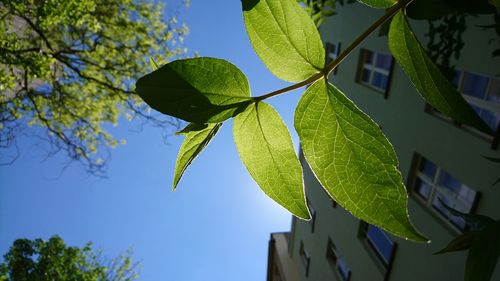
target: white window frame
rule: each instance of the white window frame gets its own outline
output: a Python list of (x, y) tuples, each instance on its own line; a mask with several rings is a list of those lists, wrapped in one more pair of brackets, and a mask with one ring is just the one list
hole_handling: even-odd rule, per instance
[[(479, 195), (478, 191), (460, 181), (461, 187), (465, 187), (476, 192), (475, 198), (474, 199), (470, 206), (467, 205), (458, 198), (459, 193), (452, 192), (446, 187), (442, 186), (438, 183), (441, 173), (445, 172), (458, 180), (455, 176), (444, 170), (432, 161), (420, 156), (417, 164), (415, 168), (415, 178), (412, 187), (412, 191), (419, 200), (446, 222), (446, 224), (450, 226), (454, 229), (462, 232), (467, 230), (467, 226), (462, 229), (451, 221), (451, 216), (447, 216), (444, 214), (433, 205), (434, 200), (438, 193), (440, 193), (446, 197), (452, 204), (451, 208), (459, 210), (463, 207), (468, 208), (470, 213), (472, 213), (478, 201)], [(430, 161), (436, 168), (433, 180), (430, 178), (419, 169), (423, 161)], [(431, 188), (427, 199), (424, 196), (417, 191), (417, 180), (420, 180), (426, 184)]]
[[(381, 92), (385, 94), (388, 92), (390, 85), (392, 66), (394, 62), (394, 58), (389, 54), (366, 49), (362, 49), (360, 55), (360, 62), (357, 80), (357, 82), (361, 84), (369, 87)], [(383, 68), (376, 67), (376, 58), (380, 54), (392, 57), (391, 65), (388, 70)], [(374, 74), (377, 73), (387, 77), (388, 83), (386, 89), (378, 87), (373, 84)], [(363, 70), (370, 70), (370, 74), (368, 78), (369, 83), (362, 80)], [(366, 56), (368, 52), (372, 53), (372, 63), (366, 63)]]

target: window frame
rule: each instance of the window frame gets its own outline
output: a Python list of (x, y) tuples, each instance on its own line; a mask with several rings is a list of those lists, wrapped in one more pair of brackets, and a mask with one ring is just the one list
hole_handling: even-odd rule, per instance
[(310, 218), (309, 223), (311, 227), (311, 233), (314, 233), (315, 229), (315, 225), (317, 212), (315, 208), (312, 205), (309, 199), (308, 198), (306, 199), (309, 210), (311, 215), (311, 220)]
[[(384, 275), (384, 280), (388, 280), (392, 267), (395, 257), (398, 245), (385, 231), (377, 227), (363, 221), (360, 221), (359, 232), (359, 237), (364, 246), (368, 249), (367, 250), (373, 258), (379, 268)], [(371, 240), (368, 234), (368, 228), (371, 226), (376, 228), (380, 231), (392, 242), (392, 247), (390, 256), (390, 260), (386, 262), (385, 259), (374, 241)]]
[[(350, 268), (348, 267), (346, 262), (342, 255), (339, 254), (336, 246), (330, 236), (328, 238), (326, 250), (326, 258), (329, 264), (332, 269), (338, 276), (342, 281), (350, 281), (350, 280), (352, 276), (352, 272)], [(348, 271), (347, 273), (347, 277), (344, 277), (343, 273), (341, 271), (341, 267), (339, 264), (339, 260), (346, 266)]]
[[(482, 110), (484, 109), (496, 113), (500, 113), (500, 103), (495, 103), (469, 95), (463, 93), (464, 79), (467, 74), (483, 77), (488, 79), (488, 83), (484, 92), (485, 96), (491, 91), (492, 80), (498, 80), (500, 83), (500, 78), (489, 75), (461, 69), (457, 69), (454, 71), (459, 72), (456, 85), (452, 82), (451, 83), (462, 96), (470, 106), (478, 107)], [(500, 141), (500, 122), (498, 122), (496, 129), (492, 129), (493, 133), (492, 134), (488, 134), (468, 125), (462, 124), (438, 111), (430, 105), (426, 103), (426, 112), (445, 120), (453, 123), (467, 131), (483, 138), (491, 142), (490, 148), (494, 150), (498, 148)]]
[[(475, 196), (473, 201), (470, 206), (469, 214), (474, 214), (480, 199), (480, 192), (461, 181), (453, 175), (437, 165), (436, 163), (416, 153), (412, 167), (412, 173), (410, 184), (408, 185), (409, 191), (417, 201), (435, 216), (439, 218), (447, 227), (458, 233), (462, 233), (468, 230), (469, 226), (467, 224), (462, 228), (450, 219), (457, 216), (445, 214), (434, 205), (436, 194), (451, 194), (446, 187), (439, 184), (440, 175), (443, 172), (457, 180), (461, 185), (465, 185), (469, 189), (475, 192)], [(423, 161), (427, 161), (431, 163), (435, 166), (435, 170), (433, 178), (431, 179), (420, 170)], [(417, 184), (419, 180), (422, 181), (430, 187), (429, 195), (425, 198), (422, 194), (417, 191)], [(456, 198), (451, 198), (453, 203), (457, 202)], [(443, 204), (441, 200), (437, 199)], [(454, 209), (456, 207), (449, 207)]]
[(310, 255), (305, 248), (303, 241), (300, 241), (300, 247), (299, 252), (300, 258), (305, 268), (305, 276), (308, 277), (311, 260), (311, 256)]
[[(385, 99), (389, 98), (388, 97), (389, 90), (391, 86), (394, 66), (394, 57), (389, 53), (380, 52), (371, 50), (365, 48), (361, 48), (359, 55), (358, 64), (355, 82), (359, 84), (367, 87), (377, 92), (382, 93)], [(376, 67), (376, 59), (379, 54), (392, 57), (391, 58), (389, 69), (382, 68)], [(373, 85), (373, 78), (375, 72), (383, 75), (387, 77), (387, 87), (384, 89), (377, 86)], [(366, 82), (362, 80), (363, 72), (365, 69), (370, 71), (370, 76), (368, 80), (371, 82)], [(372, 61), (370, 64), (366, 63), (366, 58), (369, 53), (373, 54), (372, 55)]]
[[(341, 43), (340, 41), (336, 44), (330, 42), (326, 42), (325, 47), (325, 52), (326, 50), (325, 57), (325, 65), (327, 65), (334, 61), (340, 54), (341, 47)], [(332, 73), (335, 75), (337, 74), (339, 66), (335, 67)]]

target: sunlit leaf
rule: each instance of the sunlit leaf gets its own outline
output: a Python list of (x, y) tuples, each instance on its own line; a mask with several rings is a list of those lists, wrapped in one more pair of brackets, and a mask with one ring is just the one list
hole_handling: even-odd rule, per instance
[(303, 8), (298, 4), (296, 0), (242, 0), (244, 18), (246, 29), (253, 47), (260, 58), (272, 73), (281, 79), (292, 82), (296, 82), (304, 80), (317, 73), (324, 67), (324, 48), (318, 31), (314, 23)]
[(293, 144), (288, 130), (285, 124), (277, 112), (269, 105), (262, 102), (252, 104), (242, 113), (235, 117), (233, 132), (236, 145), (241, 159), (247, 169), (253, 178), (263, 191), (271, 198), (284, 207), (297, 217), (304, 219), (309, 219), (310, 217), (306, 203), (304, 192), (302, 169), (294, 150)]
[(393, 19), (389, 31), (389, 47), (396, 60), (401, 66), (424, 99), (432, 106), (441, 112), (462, 123), (470, 125), (484, 132), (491, 133), (490, 129), (474, 111), (457, 91), (453, 85), (447, 80), (428, 56), (420, 44), (411, 30), (402, 12), (398, 12)]
[(496, 222), (489, 225), (479, 233), (472, 243), (467, 257), (464, 281), (490, 281), (492, 275), (497, 263), (500, 252), (500, 222)]
[(397, 0), (357, 0), (360, 2), (371, 7), (384, 9), (392, 6), (397, 3)]
[(157, 70), (159, 67), (160, 69), (160, 67), (153, 57), (150, 57), (150, 63), (152, 67), (153, 70)]
[(355, 216), (369, 223), (382, 228), (398, 236), (417, 241), (423, 241), (427, 240), (416, 230), (409, 220), (407, 209), (407, 203), (408, 199), (401, 175), (397, 168), (398, 162), (392, 146), (375, 123), (352, 103), (345, 95), (332, 85), (322, 79), (310, 86), (299, 102), (295, 114), (295, 127), (299, 135), (304, 153), (306, 159), (319, 181), (332, 198)]
[(251, 99), (248, 82), (244, 74), (235, 66), (225, 60), (205, 57), (173, 61), (146, 75), (139, 79), (136, 84), (136, 91), (149, 106), (165, 114), (186, 120), (190, 122), (203, 123), (218, 123), (232, 117), (239, 108), (246, 106)]
[(209, 143), (218, 131), (222, 124), (223, 123), (217, 123), (213, 124), (208, 124), (202, 129), (192, 130), (193, 127), (189, 130), (184, 129), (185, 138), (182, 144), (177, 158), (175, 172), (174, 171), (173, 189), (175, 189), (181, 177), (187, 168), (192, 162), (203, 150)]

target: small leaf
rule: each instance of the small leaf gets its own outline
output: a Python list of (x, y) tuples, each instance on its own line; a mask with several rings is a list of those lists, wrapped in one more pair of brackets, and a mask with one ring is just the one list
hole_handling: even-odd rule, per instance
[(449, 252), (458, 251), (469, 249), (473, 241), (477, 235), (479, 231), (468, 231), (456, 237), (450, 242), (448, 244), (446, 247), (435, 253), (434, 252), (435, 255)]
[(482, 157), (492, 162), (496, 163), (500, 163), (500, 158), (494, 157), (485, 156), (483, 155)]
[(191, 122), (200, 123), (219, 123), (233, 116), (239, 108), (243, 108), (251, 101), (249, 85), (245, 75), (234, 65), (224, 60), (205, 57), (173, 61), (161, 67), (155, 71), (140, 78), (136, 84), (136, 91), (149, 106), (165, 114)]
[(298, 4), (296, 0), (262, 0), (258, 1), (250, 0), (242, 0), (244, 18), (246, 29), (253, 47), (260, 58), (263, 62), (274, 75), (284, 80), (292, 82), (296, 82), (304, 80), (317, 73), (324, 67), (324, 48), (318, 31), (314, 23), (303, 8)]
[(439, 198), (438, 199), (443, 207), (444, 206), (453, 216), (455, 216), (463, 218), (471, 230), (479, 230), (483, 229), (487, 226), (495, 222), (492, 218), (489, 217), (484, 215), (463, 213), (448, 206), (444, 201)]
[(153, 70), (157, 70), (159, 67), (160, 69), (160, 67), (154, 59), (153, 57), (150, 57), (150, 63), (152, 67)]
[(473, 241), (467, 257), (465, 271), (465, 281), (488, 281), (490, 280), (497, 263), (500, 252), (500, 222), (497, 221), (478, 233), (477, 237)]
[(500, 0), (488, 0), (490, 4), (498, 8), (500, 8)]
[(360, 2), (368, 6), (375, 8), (383, 9), (388, 8), (392, 6), (397, 3), (397, 0), (358, 0), (358, 2)]
[(398, 162), (392, 146), (375, 123), (359, 109), (341, 92), (322, 78), (309, 87), (299, 102), (295, 114), (295, 127), (301, 141), (305, 157), (319, 181), (332, 198), (355, 216), (369, 223), (377, 226), (398, 236), (417, 241), (428, 241), (414, 228), (409, 219), (407, 209), (407, 203), (408, 199), (401, 175), (397, 168)]
[(426, 19), (436, 19), (447, 15), (456, 11), (453, 8), (449, 6), (446, 0), (414, 0), (408, 5), (406, 9), (406, 13), (410, 18), (419, 20)]
[(268, 196), (288, 210), (297, 217), (304, 219), (309, 219), (310, 215), (307, 207), (305, 198), (302, 172), (302, 168), (296, 155), (290, 135), (285, 124), (277, 112), (269, 105), (263, 102), (259, 102), (250, 105), (245, 111), (237, 116), (234, 121), (233, 133), (236, 146), (242, 161), (253, 178), (260, 187)]
[(470, 125), (484, 132), (491, 134), (491, 130), (474, 111), (448, 80), (443, 75), (425, 52), (411, 30), (402, 12), (398, 12), (393, 19), (390, 26), (389, 35), (389, 47), (396, 60), (401, 66), (424, 99), (432, 106), (441, 112), (449, 116), (459, 122)]
[(189, 123), (186, 127), (176, 133), (176, 135), (185, 135), (189, 133), (190, 132), (196, 131), (200, 131), (206, 129), (208, 126), (208, 124), (193, 123)]
[(209, 143), (216, 134), (223, 123), (217, 123), (215, 124), (208, 124), (204, 129), (198, 130), (192, 130), (185, 133), (185, 139), (182, 144), (176, 161), (176, 166), (174, 174), (173, 189), (175, 190), (178, 183), (183, 174), (187, 168), (191, 163), (203, 150)]

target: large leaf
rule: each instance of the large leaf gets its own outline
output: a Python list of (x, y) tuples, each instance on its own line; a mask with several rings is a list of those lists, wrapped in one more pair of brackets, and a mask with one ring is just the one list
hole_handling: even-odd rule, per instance
[(424, 99), (432, 106), (441, 112), (462, 123), (470, 125), (484, 132), (491, 133), (490, 129), (474, 111), (457, 91), (453, 85), (447, 80), (428, 56), (420, 44), (411, 30), (402, 12), (398, 12), (392, 20), (389, 32), (389, 47), (396, 60), (401, 66)]
[(144, 100), (151, 107), (163, 113), (192, 122), (201, 123), (216, 123), (221, 122), (233, 116), (238, 109), (247, 105), (251, 99), (248, 82), (244, 74), (235, 66), (224, 60), (212, 58), (193, 58), (173, 61), (142, 77), (136, 82), (136, 91)]
[(446, 247), (435, 253), (436, 254), (441, 254), (449, 252), (466, 250), (470, 248), (472, 243), (478, 234), (478, 232), (476, 231), (468, 231), (456, 237), (451, 241), (450, 241)]
[(375, 123), (334, 86), (322, 79), (309, 87), (299, 102), (295, 114), (295, 126), (300, 138), (305, 157), (316, 177), (333, 199), (358, 218), (384, 229), (398, 236), (417, 241), (426, 241), (425, 237), (418, 233), (409, 220), (407, 209), (407, 193), (400, 173), (397, 168), (398, 162), (392, 146)]
[(274, 75), (284, 80), (292, 82), (296, 82), (304, 80), (317, 73), (324, 67), (325, 59), (325, 53), (320, 36), (313, 22), (304, 9), (298, 4), (296, 0), (242, 0), (243, 8), (243, 14), (247, 32), (254, 49), (264, 63)]
[(208, 124), (205, 126), (200, 126), (189, 124), (185, 129), (180, 132), (181, 134), (185, 134), (185, 139), (181, 146), (176, 162), (176, 166), (174, 174), (173, 189), (175, 189), (181, 177), (187, 168), (191, 163), (203, 150), (217, 133), (222, 124), (223, 123), (215, 123), (213, 124)]
[(277, 112), (269, 105), (263, 102), (259, 102), (250, 105), (246, 110), (235, 118), (233, 132), (235, 141), (240, 157), (242, 161), (253, 178), (263, 191), (270, 197), (288, 210), (296, 216), (303, 219), (309, 219), (310, 217), (306, 203), (304, 192), (302, 169), (294, 150), (293, 144), (288, 130), (285, 124)]
[(397, 3), (397, 0), (357, 0), (360, 2), (371, 7), (384, 9), (392, 6)]
[(490, 280), (496, 265), (500, 254), (500, 223), (498, 221), (489, 225), (479, 233), (472, 243), (467, 258), (465, 272), (465, 281), (488, 281)]

